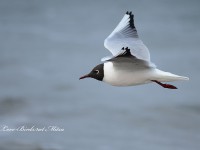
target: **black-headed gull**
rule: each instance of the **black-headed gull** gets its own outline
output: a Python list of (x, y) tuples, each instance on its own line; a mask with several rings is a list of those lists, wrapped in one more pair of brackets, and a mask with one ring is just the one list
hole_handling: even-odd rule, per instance
[(111, 34), (106, 38), (104, 42), (104, 46), (112, 53), (112, 56), (102, 58), (103, 63), (96, 66), (92, 70), (89, 74), (80, 77), (80, 79), (88, 78), (88, 77), (96, 79), (100, 81), (103, 81), (114, 86), (131, 86), (149, 83), (154, 82), (160, 85), (165, 88), (176, 89), (176, 87), (172, 85), (168, 84), (160, 83), (163, 82), (167, 82), (181, 80), (189, 80), (189, 78), (162, 71), (156, 68), (156, 67), (150, 60), (150, 54), (148, 49), (139, 38), (134, 23), (134, 15), (130, 12), (127, 11), (123, 18)]

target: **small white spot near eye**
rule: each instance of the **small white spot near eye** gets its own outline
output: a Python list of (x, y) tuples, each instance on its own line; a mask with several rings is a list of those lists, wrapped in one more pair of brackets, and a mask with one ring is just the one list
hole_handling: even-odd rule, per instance
[(95, 70), (96, 74), (99, 74), (99, 70)]

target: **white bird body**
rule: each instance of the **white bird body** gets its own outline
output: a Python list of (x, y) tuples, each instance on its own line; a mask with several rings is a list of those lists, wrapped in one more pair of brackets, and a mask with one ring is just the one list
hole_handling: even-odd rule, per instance
[[(114, 86), (130, 86), (142, 84), (151, 82), (150, 81), (149, 75), (153, 74), (153, 72), (152, 71), (148, 69), (138, 70), (137, 71), (131, 70), (126, 71), (125, 75), (123, 69), (115, 69), (115, 68), (112, 62), (106, 62), (104, 65), (104, 76), (103, 81)], [(126, 66), (126, 64), (122, 64), (122, 66)]]
[[(105, 63), (104, 64), (104, 76), (103, 81), (114, 86), (130, 86), (144, 84), (149, 83), (155, 80), (161, 82), (168, 82), (180, 80), (189, 80), (187, 79), (189, 78), (180, 76), (167, 72), (165, 72), (153, 67), (151, 68), (134, 69), (126, 70), (126, 73), (124, 73), (124, 69), (122, 68), (127, 68), (127, 63), (121, 64), (121, 66), (116, 69), (114, 66), (113, 62), (107, 62)], [(120, 68), (122, 69), (119, 69)]]

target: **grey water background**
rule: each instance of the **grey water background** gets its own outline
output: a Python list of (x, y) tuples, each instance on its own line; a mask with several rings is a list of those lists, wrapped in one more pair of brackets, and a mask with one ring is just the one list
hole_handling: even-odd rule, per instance
[[(200, 150), (200, 98), (199, 93), (200, 57), (200, 0), (156, 0), (146, 1), (140, 0), (118, 1), (107, 0), (95, 1), (29, 0), (0, 0), (0, 127), (7, 126), (12, 129), (22, 126), (30, 127), (34, 126), (39, 128), (53, 126), (64, 128), (64, 132), (10, 132), (0, 131), (0, 150), (132, 150)], [(180, 89), (176, 90), (165, 89), (155, 84), (150, 84), (131, 87), (115, 87), (90, 79), (78, 81), (80, 76), (90, 71), (95, 65), (100, 63), (101, 58), (111, 54), (103, 47), (103, 41), (111, 32), (121, 19), (127, 10), (132, 11), (135, 15), (135, 23), (140, 37), (150, 50), (151, 54), (151, 59), (160, 69), (182, 75), (190, 77), (190, 82), (173, 82)]]

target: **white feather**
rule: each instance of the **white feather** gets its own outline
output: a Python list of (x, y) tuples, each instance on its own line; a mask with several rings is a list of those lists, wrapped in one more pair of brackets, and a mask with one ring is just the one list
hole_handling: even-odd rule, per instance
[[(128, 47), (131, 51), (132, 55), (136, 56), (137, 58), (142, 59), (148, 61), (150, 61), (150, 54), (148, 49), (138, 37), (137, 33), (136, 28), (131, 28), (130, 23), (130, 17), (134, 17), (129, 14), (125, 14), (121, 21), (120, 22), (111, 34), (106, 38), (104, 42), (104, 46), (111, 52), (113, 56), (116, 56), (122, 48), (123, 47)], [(133, 22), (133, 19), (132, 20)]]
[(124, 70), (125, 66), (121, 68), (117, 68), (117, 69), (113, 66), (113, 62), (112, 62), (109, 61), (104, 63), (104, 76), (103, 81), (114, 86), (130, 86), (144, 84), (152, 82), (152, 80), (155, 80), (161, 82), (168, 82), (182, 80), (189, 80), (189, 78), (187, 77), (180, 76), (167, 72), (165, 72), (155, 68), (142, 69), (133, 70), (135, 69), (129, 70), (130, 69), (125, 69)]
[(119, 68), (117, 69), (113, 67), (113, 63), (108, 61), (104, 63), (104, 76), (103, 81), (114, 86), (129, 86), (143, 84), (151, 82), (149, 79), (150, 75), (151, 77), (152, 71), (150, 69), (138, 70), (137, 71), (131, 70), (124, 70), (124, 68)]

